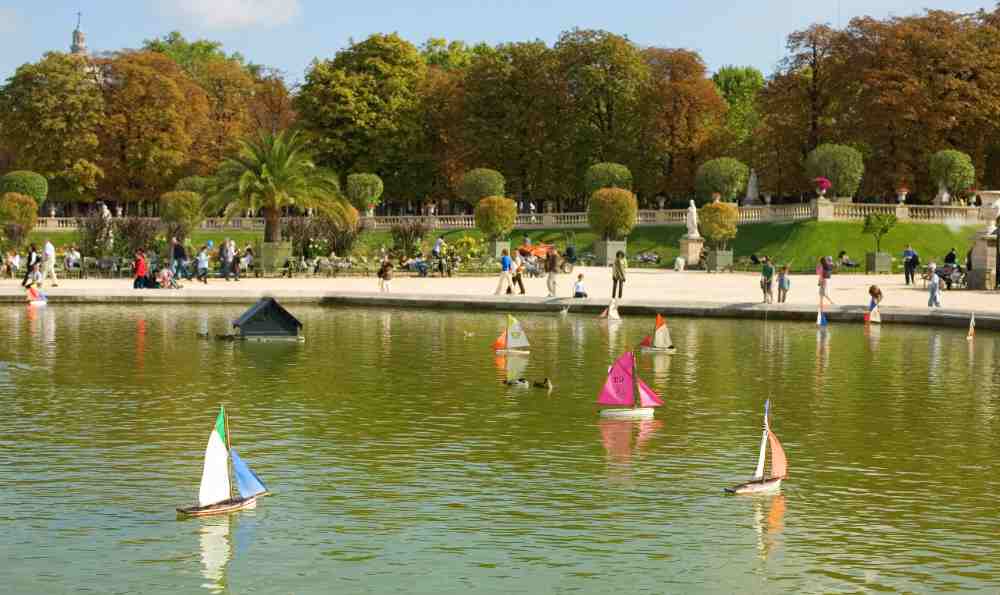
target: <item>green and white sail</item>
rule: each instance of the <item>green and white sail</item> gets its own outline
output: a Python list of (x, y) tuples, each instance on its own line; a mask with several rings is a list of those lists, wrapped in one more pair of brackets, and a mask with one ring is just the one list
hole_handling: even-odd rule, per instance
[(203, 473), (199, 491), (199, 505), (203, 507), (221, 502), (231, 498), (231, 489), (229, 473), (229, 451), (227, 446), (225, 414), (224, 407), (220, 407), (216, 422), (209, 438), (205, 453)]

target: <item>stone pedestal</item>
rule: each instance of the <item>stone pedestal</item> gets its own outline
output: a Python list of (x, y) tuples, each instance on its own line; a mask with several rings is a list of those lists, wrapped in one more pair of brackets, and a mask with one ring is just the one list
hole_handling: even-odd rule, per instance
[(613, 264), (616, 257), (616, 253), (620, 251), (627, 254), (627, 244), (625, 240), (620, 241), (598, 240), (594, 244), (597, 265), (602, 266), (609, 266)]
[(679, 242), (680, 248), (680, 257), (684, 259), (687, 267), (692, 268), (697, 266), (700, 260), (701, 253), (704, 246), (704, 238), (696, 238), (682, 237)]
[(813, 200), (811, 204), (813, 208), (814, 215), (818, 221), (830, 221), (834, 219), (834, 205), (830, 200), (820, 197), (820, 198)]
[(972, 257), (972, 269), (968, 274), (968, 285), (970, 289), (989, 290), (995, 289), (997, 248), (997, 237), (982, 232), (977, 235), (973, 246)]

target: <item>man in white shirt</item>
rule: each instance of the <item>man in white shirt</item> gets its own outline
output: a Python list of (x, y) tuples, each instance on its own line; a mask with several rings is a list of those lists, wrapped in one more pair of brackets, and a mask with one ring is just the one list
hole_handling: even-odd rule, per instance
[(55, 266), (56, 252), (54, 246), (49, 239), (46, 239), (43, 250), (43, 260), (42, 264), (43, 274), (42, 279), (39, 284), (40, 288), (46, 279), (47, 280), (51, 275), (53, 287), (58, 287), (57, 279), (55, 271)]

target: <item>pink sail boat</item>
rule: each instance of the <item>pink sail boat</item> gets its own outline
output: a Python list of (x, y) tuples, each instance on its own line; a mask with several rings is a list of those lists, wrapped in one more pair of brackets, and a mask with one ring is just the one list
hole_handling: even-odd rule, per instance
[(655, 408), (663, 405), (661, 398), (638, 377), (634, 352), (627, 352), (617, 359), (609, 370), (607, 379), (598, 397), (598, 404), (606, 407), (600, 411), (601, 417), (616, 419), (649, 419), (654, 416)]
[[(757, 466), (753, 477), (750, 481), (731, 488), (726, 488), (726, 492), (739, 495), (765, 493), (776, 491), (780, 488), (782, 480), (787, 476), (788, 466), (785, 452), (776, 435), (771, 431), (769, 423), (769, 399), (765, 404), (764, 426)], [(765, 478), (764, 471), (766, 459), (766, 452), (769, 445), (772, 453), (770, 474)]]

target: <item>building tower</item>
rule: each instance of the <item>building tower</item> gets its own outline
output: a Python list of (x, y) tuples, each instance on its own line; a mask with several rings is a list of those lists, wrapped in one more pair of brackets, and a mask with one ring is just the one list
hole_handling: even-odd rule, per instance
[(78, 22), (76, 28), (73, 32), (72, 37), (72, 43), (70, 48), (71, 54), (79, 56), (87, 56), (88, 54), (84, 33), (80, 30), (82, 15), (82, 13), (77, 12)]

